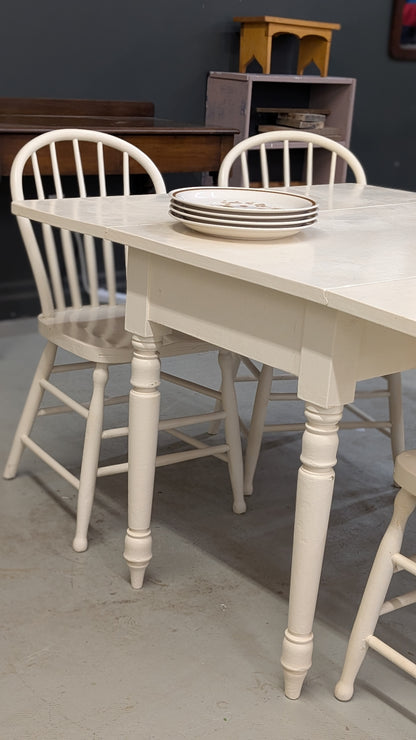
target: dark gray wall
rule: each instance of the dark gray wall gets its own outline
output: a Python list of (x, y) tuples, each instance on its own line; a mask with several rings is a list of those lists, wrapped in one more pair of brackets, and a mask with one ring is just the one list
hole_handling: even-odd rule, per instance
[[(277, 2), (249, 0), (107, 0), (15, 0), (4, 5), (0, 18), (0, 97), (60, 97), (153, 100), (158, 116), (186, 122), (203, 123), (204, 117), (206, 78), (209, 70), (238, 71), (239, 25), (233, 22), (233, 16), (270, 15), (340, 23), (342, 28), (333, 35), (329, 75), (357, 77), (357, 91), (351, 148), (363, 163), (370, 183), (416, 190), (415, 130), (416, 126), (416, 62), (393, 60), (388, 53), (389, 32), (393, 0), (313, 0), (281, 0)], [(0, 188), (0, 211), (1, 241), (16, 255), (13, 260), (3, 252), (0, 258), (0, 317), (8, 315), (9, 305), (2, 311), (2, 297), (7, 291), (6, 280), (13, 295), (17, 292), (11, 283), (22, 274), (23, 261), (14, 221), (8, 216), (9, 206), (8, 188), (4, 180)], [(12, 307), (9, 313), (25, 313), (28, 309)], [(27, 267), (23, 277), (30, 279)]]
[(260, 3), (256, 0), (119, 0), (70, 0), (65, 3), (54, 0), (15, 0), (3, 9), (0, 27), (0, 96), (37, 97), (73, 97), (154, 100), (158, 116), (197, 122), (203, 122), (206, 76), (209, 70), (237, 71), (238, 67), (238, 24), (233, 23), (233, 16), (265, 14), (341, 23), (341, 30), (334, 33), (329, 74), (356, 77), (358, 82), (352, 143), (351, 147), (364, 164), (370, 183), (415, 189), (416, 62), (392, 60), (388, 54), (388, 37), (393, 0), (366, 2), (362, 0), (284, 0)]

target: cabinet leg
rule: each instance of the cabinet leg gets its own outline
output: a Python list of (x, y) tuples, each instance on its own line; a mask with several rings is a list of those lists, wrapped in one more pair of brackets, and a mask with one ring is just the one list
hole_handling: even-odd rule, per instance
[(242, 28), (240, 34), (240, 45), (239, 72), (245, 72), (249, 64), (255, 59), (262, 68), (263, 74), (270, 74), (271, 65), (272, 36), (266, 34), (266, 30), (263, 24), (257, 26), (250, 24), (250, 28)]
[(330, 42), (324, 38), (315, 36), (306, 36), (300, 39), (297, 69), (297, 75), (303, 75), (305, 67), (313, 61), (318, 68), (321, 76), (327, 76), (328, 74), (330, 47)]

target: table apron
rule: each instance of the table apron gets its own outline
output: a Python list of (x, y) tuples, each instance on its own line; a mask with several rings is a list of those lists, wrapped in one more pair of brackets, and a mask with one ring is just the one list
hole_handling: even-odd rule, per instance
[[(181, 132), (153, 132), (120, 135), (114, 132), (118, 136), (142, 150), (152, 159), (162, 173), (171, 173), (217, 171), (223, 158), (232, 147), (234, 142), (234, 134), (230, 132), (206, 133), (193, 134), (185, 129)], [(14, 158), (21, 147), (41, 132), (19, 133), (0, 133), (0, 175), (9, 175)], [(60, 170), (62, 175), (75, 175), (71, 147), (64, 142), (60, 148)], [(121, 170), (120, 157), (109, 149), (106, 153), (106, 174), (119, 174)], [(87, 150), (84, 160), (84, 175), (95, 175), (97, 170), (96, 154), (91, 148), (91, 154)], [(47, 153), (40, 151), (38, 155), (43, 173), (51, 173), (50, 160)], [(141, 166), (133, 162), (130, 170), (134, 173), (143, 173)], [(31, 173), (30, 163), (25, 174)]]
[(161, 332), (160, 326), (176, 330), (297, 375), (299, 379), (298, 394), (300, 398), (326, 408), (354, 401), (356, 381), (416, 367), (416, 339), (317, 303), (226, 275), (175, 261), (132, 248), (129, 252), (126, 327), (129, 332), (145, 337)]

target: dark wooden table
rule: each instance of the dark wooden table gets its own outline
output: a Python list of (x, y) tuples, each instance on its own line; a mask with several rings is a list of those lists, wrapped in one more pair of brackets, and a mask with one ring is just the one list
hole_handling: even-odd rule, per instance
[[(0, 175), (8, 176), (15, 155), (26, 142), (40, 133), (59, 128), (78, 128), (95, 129), (113, 134), (130, 142), (145, 152), (163, 173), (206, 172), (216, 173), (225, 154), (232, 148), (237, 130), (213, 126), (207, 126), (178, 123), (154, 117), (154, 104), (149, 102), (60, 99), (34, 99), (0, 98)], [(72, 169), (66, 169), (63, 161), (62, 174), (74, 174)]]

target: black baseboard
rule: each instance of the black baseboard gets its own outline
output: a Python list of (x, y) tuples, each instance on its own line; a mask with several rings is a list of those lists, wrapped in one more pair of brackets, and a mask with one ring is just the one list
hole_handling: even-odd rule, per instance
[(31, 280), (17, 281), (4, 283), (0, 282), (0, 320), (16, 318), (37, 316), (40, 311), (40, 305), (36, 288), (32, 279)]

